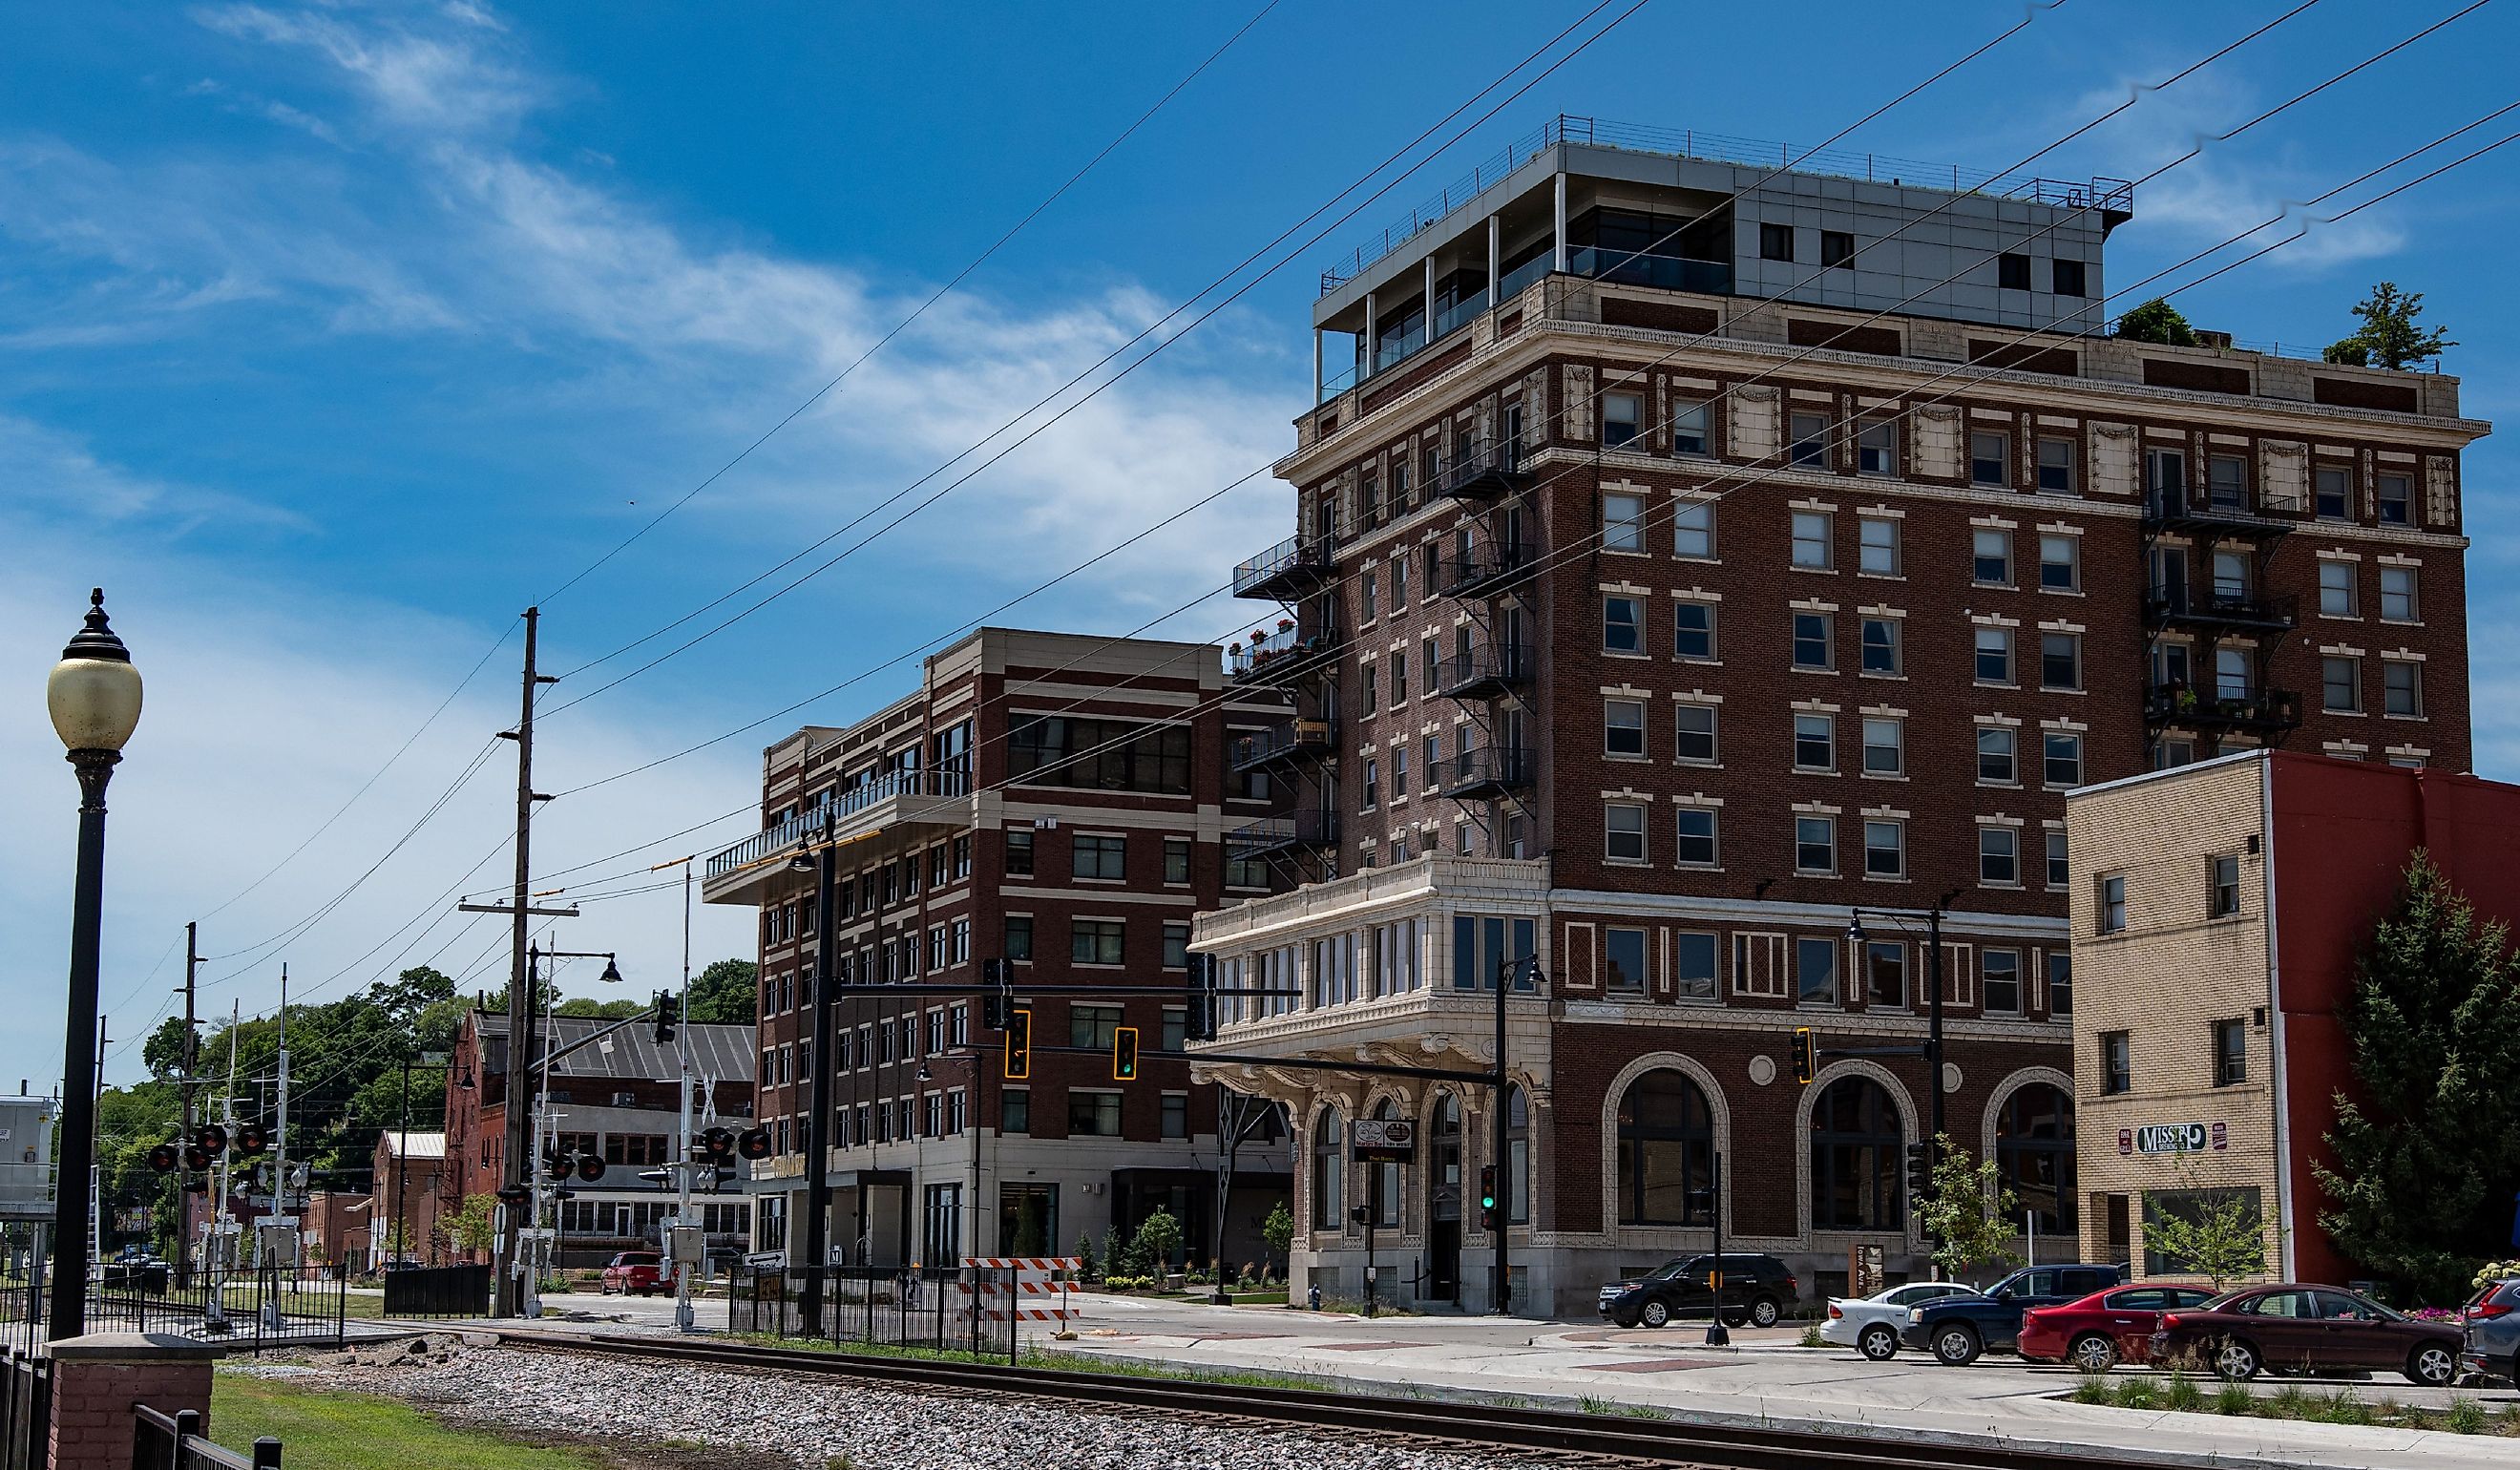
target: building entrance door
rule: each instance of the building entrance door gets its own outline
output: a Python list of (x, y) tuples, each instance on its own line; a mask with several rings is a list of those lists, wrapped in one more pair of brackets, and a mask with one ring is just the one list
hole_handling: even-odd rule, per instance
[(1425, 1299), (1459, 1303), (1461, 1296), (1462, 1180), (1462, 1135), (1459, 1099), (1448, 1093), (1437, 1097), (1430, 1138), (1428, 1179), (1430, 1189)]

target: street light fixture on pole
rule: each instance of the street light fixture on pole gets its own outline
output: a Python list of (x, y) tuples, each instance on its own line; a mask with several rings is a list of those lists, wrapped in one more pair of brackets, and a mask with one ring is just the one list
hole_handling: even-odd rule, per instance
[(55, 1273), (51, 1290), (50, 1341), (82, 1335), (88, 1268), (87, 1182), (95, 1158), (96, 1046), (107, 786), (122, 750), (136, 728), (143, 704), (143, 682), (124, 646), (109, 626), (101, 588), (94, 590), (83, 629), (72, 639), (47, 680), (48, 710), (81, 786), (59, 1153), (55, 1186)]
[[(1929, 910), (1869, 910), (1873, 916), (1907, 928), (1902, 920), (1920, 919), (1924, 922), (1929, 995), (1927, 1039), (1921, 1051), (1926, 1065), (1929, 1117), (1926, 1157), (1937, 1170), (1942, 1162), (1942, 1142), (1945, 1133), (1944, 1052), (1945, 960), (1941, 924), (1948, 905), (1958, 896), (1958, 888), (1943, 894)], [(1863, 965), (1866, 909), (1859, 907), (1852, 912), (1847, 933), (1853, 945), (1859, 968)]]

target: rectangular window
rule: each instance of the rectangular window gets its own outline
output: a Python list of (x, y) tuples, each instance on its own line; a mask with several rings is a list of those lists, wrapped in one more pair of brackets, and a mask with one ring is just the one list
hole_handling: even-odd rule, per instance
[(2212, 1033), (2214, 1086), (2219, 1088), (2243, 1084), (2247, 1079), (2247, 1048), (2245, 1024), (2237, 1018), (2213, 1022)]
[(2411, 480), (2407, 474), (2383, 474), (2375, 475), (2375, 491), (2379, 523), (2405, 525), (2411, 523)]
[(1858, 471), (1866, 475), (1886, 476), (1897, 473), (1896, 426), (1888, 422), (1874, 422), (1859, 425), (1856, 439)]
[(1974, 631), (1974, 679), (1979, 684), (2008, 685), (2012, 683), (2012, 630), (2004, 627), (1979, 626)]
[(1972, 581), (1982, 585), (2009, 586), (2012, 582), (2010, 559), (2011, 539), (2007, 531), (1995, 528), (1978, 528), (1972, 532)]
[(2068, 885), (2070, 870), (2068, 861), (2067, 832), (2060, 828), (2050, 828), (2045, 834), (2046, 868), (2046, 885), (2051, 889), (2062, 889)]
[(2423, 714), (2421, 688), (2421, 665), (2402, 659), (2383, 660), (2384, 688), (2384, 711), (2391, 716), (2419, 717)]
[(1791, 262), (1794, 258), (1794, 230), (1789, 224), (1763, 222), (1760, 226), (1760, 253), (1763, 260)]
[(1126, 838), (1122, 835), (1102, 835), (1080, 834), (1074, 838), (1074, 873), (1077, 878), (1103, 879), (1121, 879), (1126, 877)]
[(1907, 946), (1898, 942), (1870, 941), (1865, 945), (1866, 994), (1868, 1007), (1898, 1008), (1907, 1005)]
[(1442, 749), (1442, 738), (1440, 735), (1428, 735), (1422, 741), (1423, 758), (1420, 774), (1424, 789), (1430, 793), (1437, 791), (1441, 786), (1443, 766)]
[(2078, 690), (2082, 688), (2080, 673), (2080, 636), (2068, 633), (2047, 633), (2042, 636), (2042, 687), (2050, 690)]
[(1646, 754), (1643, 702), (1635, 700), (1611, 699), (1604, 702), (1604, 754), (1613, 757), (1643, 758)]
[(1164, 842), (1164, 881), (1168, 884), (1181, 884), (1191, 882), (1192, 840), (1184, 837), (1165, 837)]
[(2211, 860), (2210, 882), (2209, 917), (2218, 918), (2238, 915), (2240, 909), (2239, 858), (2235, 855), (2218, 855)]
[(1405, 649), (1391, 651), (1388, 660), (1390, 698), (1395, 708), (1409, 699), (1409, 673), (1408, 654)]
[(1358, 601), (1361, 612), (1361, 621), (1372, 622), (1378, 613), (1378, 585), (1376, 575), (1372, 569), (1360, 571), (1358, 587), (1359, 591)]
[(2073, 440), (2059, 438), (2042, 438), (2038, 443), (2038, 489), (2044, 493), (2070, 495), (2076, 493), (2076, 446)]
[(1107, 1050), (1113, 1044), (1116, 1031), (1124, 1022), (1123, 1006), (1075, 1003), (1070, 1006), (1070, 1046)]
[(1714, 531), (1716, 511), (1714, 503), (1706, 501), (1683, 501), (1674, 510), (1675, 553), (1681, 557), (1712, 560), (1715, 557)]
[(1793, 718), (1793, 763), (1796, 770), (1829, 772), (1835, 769), (1833, 742), (1834, 719), (1827, 714), (1796, 714)]
[(2246, 510), (2247, 462), (2239, 456), (2218, 455), (2208, 458), (2208, 501), (2213, 507), (2226, 510)]
[(1166, 921), (1162, 927), (1163, 952), (1162, 964), (1169, 969), (1186, 969), (1189, 965), (1189, 945), (1191, 937), (1191, 926), (1188, 922)]
[(1836, 1004), (1838, 1000), (1837, 969), (1838, 944), (1832, 939), (1803, 937), (1795, 940), (1795, 956), (1798, 1003), (1809, 1005)]
[(1863, 770), (1865, 774), (1874, 776), (1900, 776), (1905, 774), (1904, 757), (1904, 722), (1896, 717), (1865, 717), (1862, 721)]
[(1970, 481), (1975, 486), (2002, 488), (2009, 486), (2009, 435), (2000, 431), (1972, 431), (1969, 436)]
[(1191, 791), (1192, 733), (1187, 725), (1148, 727), (1146, 722), (1062, 716), (1018, 717), (1009, 732), (1007, 748), (1010, 780), (1019, 784), (1186, 795)]
[(1068, 1133), (1070, 1136), (1092, 1136), (1116, 1137), (1121, 1135), (1121, 1095), (1115, 1092), (1090, 1092), (1071, 1090), (1068, 1095)]
[(1161, 1136), (1166, 1139), (1188, 1139), (1191, 1136), (1189, 1118), (1190, 1099), (1186, 1094), (1168, 1093), (1160, 1098), (1160, 1123)]
[(1704, 456), (1711, 453), (1709, 438), (1709, 406), (1703, 402), (1677, 404), (1672, 413), (1673, 451), (1676, 455)]
[(2314, 484), (2317, 516), (2321, 519), (2344, 520), (2351, 517), (2351, 471), (2346, 467), (2322, 465), (2314, 468)]
[(1643, 862), (1647, 856), (1645, 830), (1645, 807), (1640, 804), (1619, 802), (1606, 804), (1604, 810), (1605, 857), (1613, 861)]
[(1071, 962), (1118, 965), (1123, 962), (1124, 921), (1115, 919), (1078, 919), (1073, 921), (1071, 932)]
[(1009, 1088), (1002, 1092), (1001, 1132), (1010, 1135), (1027, 1135), (1030, 1127), (1030, 1091), (1026, 1088)]
[(1389, 755), (1391, 770), (1391, 787), (1395, 802), (1405, 797), (1409, 791), (1409, 753), (1406, 745), (1395, 745), (1390, 748)]
[(2047, 951), (2047, 997), (2048, 1013), (2051, 1018), (2061, 1020), (2071, 1017), (2073, 1009), (2071, 955), (2062, 949)]
[(1675, 936), (1674, 955), (1676, 971), (1674, 979), (1678, 997), (1685, 1000), (1713, 1001), (1716, 996), (1716, 939), (1714, 935), (1702, 933), (1682, 933)]
[(1674, 602), (1675, 626), (1675, 656), (1688, 660), (1713, 660), (1716, 656), (1716, 609), (1713, 603), (1684, 601)]
[(2355, 563), (2335, 560), (2323, 560), (2318, 563), (2318, 609), (2323, 616), (2352, 617), (2359, 615), (2357, 592), (2357, 568)]
[(1361, 787), (1361, 811), (1371, 811), (1378, 804), (1379, 790), (1378, 775), (1379, 765), (1377, 760), (1370, 758), (1363, 762)]
[(1821, 263), (1823, 268), (1851, 267), (1856, 251), (1854, 237), (1850, 232), (1822, 230), (1820, 238)]
[(1603, 600), (1602, 626), (1602, 646), (1605, 652), (1636, 653), (1642, 650), (1642, 608), (1641, 601), (1633, 597), (1611, 596)]
[(1900, 522), (1892, 517), (1859, 517), (1860, 571), (1868, 575), (1885, 576), (1901, 576), (1900, 538)]
[(1644, 502), (1642, 496), (1623, 494), (1605, 494), (1602, 498), (1602, 549), (1615, 552), (1641, 552), (1644, 549), (1642, 525)]
[(2124, 932), (2128, 924), (2127, 880), (2123, 874), (2106, 874), (2097, 878), (2097, 933), (2108, 934)]
[(1676, 860), (1681, 866), (1713, 868), (1718, 865), (1718, 811), (1711, 808), (1682, 807), (1677, 812), (1677, 843)]
[(2025, 290), (2031, 290), (2031, 261), (2027, 253), (2005, 252), (1998, 256), (1999, 289)]
[(2044, 783), (2051, 787), (2078, 786), (2083, 781), (2083, 737), (2078, 734), (2048, 733), (2043, 735)]
[(2023, 1009), (2021, 954), (2013, 950), (1989, 949), (1982, 953), (1982, 1012), (1991, 1015), (2019, 1015)]
[(1034, 830), (1029, 827), (1010, 827), (1005, 830), (1005, 870), (1008, 875), (1028, 876), (1034, 873)]
[(1833, 565), (1832, 543), (1832, 516), (1829, 512), (1794, 512), (1791, 516), (1791, 563), (1799, 567), (1825, 569)]
[(1642, 399), (1641, 395), (1629, 392), (1609, 392), (1601, 395), (1601, 440), (1604, 448), (1617, 448), (1634, 442), (1639, 435), (1642, 413)]
[(2101, 1082), (2101, 1092), (2111, 1095), (2124, 1094), (2132, 1091), (2131, 1047), (2129, 1033), (2122, 1031), (2102, 1033), (2099, 1039)]
[(2080, 591), (2079, 568), (2080, 536), (2047, 533), (2040, 536), (2040, 587), (2045, 591), (2071, 592)]
[(2322, 706), (2328, 712), (2360, 712), (2362, 708), (2360, 690), (2361, 659), (2349, 656), (2324, 656), (2322, 660)]
[(2086, 284), (2086, 262), (2076, 259), (2057, 258), (2051, 261), (2051, 290), (2055, 295), (2081, 297), (2088, 294)]
[(1982, 726), (1977, 731), (1977, 779), (1981, 783), (2013, 784), (2018, 782), (2016, 732), (2007, 726)]
[(1828, 468), (1830, 420), (1826, 414), (1794, 413), (1788, 417), (1791, 440), (1789, 451), (1790, 463), (1795, 466), (1822, 469)]
[(1902, 673), (1901, 619), (1868, 615), (1862, 620), (1862, 672), (1874, 675), (1896, 676)]
[(1609, 992), (1642, 995), (1646, 988), (1646, 931), (1641, 928), (1609, 927), (1604, 930), (1605, 985)]
[(1030, 914), (1010, 914), (1005, 918), (1004, 941), (1004, 958), (1012, 960), (1030, 960), (1033, 957), (1033, 920)]
[(1797, 872), (1821, 875), (1834, 875), (1836, 870), (1834, 819), (1823, 816), (1804, 816), (1795, 819), (1795, 865)]
[(1676, 739), (1675, 752), (1677, 760), (1692, 763), (1714, 763), (1717, 759), (1717, 706), (1702, 704), (1680, 703), (1673, 706)]
[(1375, 713), (1377, 708), (1378, 683), (1377, 668), (1372, 661), (1361, 664), (1360, 685), (1360, 702), (1362, 715), (1370, 717)]
[(1896, 878), (1905, 876), (1904, 850), (1904, 822), (1874, 819), (1865, 821), (1865, 870), (1868, 877)]
[(2412, 567), (2384, 565), (2378, 569), (2381, 601), (2380, 615), (2384, 621), (2419, 622), (2416, 569)]
[(1831, 645), (1831, 621), (1827, 614), (1797, 612), (1792, 617), (1792, 665), (1799, 669), (1827, 671), (1833, 668)]
[(1991, 886), (2017, 886), (2019, 882), (2019, 831), (2009, 826), (1985, 826), (1979, 828), (1980, 883)]

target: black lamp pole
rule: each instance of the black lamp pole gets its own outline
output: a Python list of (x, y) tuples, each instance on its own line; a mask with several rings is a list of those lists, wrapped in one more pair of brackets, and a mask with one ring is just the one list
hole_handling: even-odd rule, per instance
[[(1928, 1136), (1923, 1140), (1930, 1168), (1938, 1170), (1942, 1161), (1942, 1141), (1946, 1132), (1946, 1111), (1943, 1082), (1945, 1063), (1945, 964), (1942, 924), (1947, 906), (1958, 895), (1957, 889), (1943, 895), (1928, 911), (1870, 911), (1877, 918), (1919, 917), (1924, 920), (1927, 951), (1928, 1031), (1922, 1053), (1927, 1071)], [(1853, 911), (1848, 933), (1858, 944), (1857, 964), (1863, 964), (1864, 908)]]

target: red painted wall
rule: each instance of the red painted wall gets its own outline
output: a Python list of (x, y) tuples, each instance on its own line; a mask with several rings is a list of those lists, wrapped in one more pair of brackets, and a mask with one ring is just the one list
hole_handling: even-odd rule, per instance
[(2376, 924), (2393, 907), (2401, 874), (2416, 850), (2423, 849), (2483, 916), (2520, 923), (2520, 787), (2464, 775), (2277, 751), (2272, 757), (2272, 850), (2279, 1001), (2283, 1015), (2296, 1276), (2307, 1281), (2343, 1282), (2365, 1274), (2332, 1248), (2316, 1220), (2326, 1204), (2311, 1171), (2311, 1163), (2333, 1161), (2323, 1139), (2333, 1122), (2336, 1093), (2354, 1094), (2350, 1051), (2336, 1012), (2352, 990), (2357, 964)]

